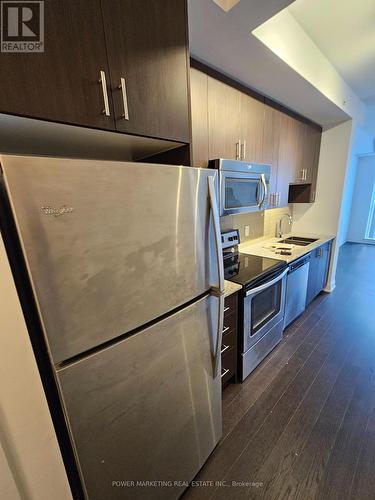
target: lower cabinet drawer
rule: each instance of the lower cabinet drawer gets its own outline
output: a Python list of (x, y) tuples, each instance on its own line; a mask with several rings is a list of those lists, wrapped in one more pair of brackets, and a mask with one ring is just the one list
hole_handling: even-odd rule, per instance
[(222, 355), (221, 364), (222, 364), (221, 371), (221, 376), (222, 384), (224, 384), (235, 375), (236, 371), (236, 365), (237, 361), (236, 350), (235, 348), (231, 348)]

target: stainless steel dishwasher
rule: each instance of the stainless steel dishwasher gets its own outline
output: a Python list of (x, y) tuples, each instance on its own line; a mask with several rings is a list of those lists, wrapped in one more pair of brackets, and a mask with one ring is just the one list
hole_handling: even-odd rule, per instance
[(306, 304), (307, 287), (308, 279), (310, 257), (310, 253), (289, 264), (289, 271), (287, 276), (286, 297), (286, 304), (284, 320), (284, 329), (305, 310)]

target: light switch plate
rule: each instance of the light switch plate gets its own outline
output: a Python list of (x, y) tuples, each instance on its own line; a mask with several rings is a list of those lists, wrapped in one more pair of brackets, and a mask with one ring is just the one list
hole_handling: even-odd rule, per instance
[(245, 231), (245, 237), (249, 237), (250, 235), (250, 229), (249, 225), (245, 225), (244, 229)]

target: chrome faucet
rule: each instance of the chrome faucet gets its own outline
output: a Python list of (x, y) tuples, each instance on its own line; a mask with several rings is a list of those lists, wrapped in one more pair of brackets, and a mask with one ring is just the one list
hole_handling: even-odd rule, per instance
[(282, 226), (282, 222), (284, 217), (288, 217), (288, 221), (291, 228), (293, 221), (293, 219), (291, 215), (287, 213), (283, 214), (277, 224), (276, 231), (276, 236), (281, 238), (282, 236), (283, 238)]

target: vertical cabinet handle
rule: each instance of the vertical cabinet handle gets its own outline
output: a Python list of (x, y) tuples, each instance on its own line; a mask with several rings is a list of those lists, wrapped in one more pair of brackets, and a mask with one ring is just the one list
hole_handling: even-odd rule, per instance
[(108, 97), (106, 78), (105, 72), (102, 70), (100, 70), (100, 76), (99, 83), (101, 83), (102, 87), (103, 96), (104, 108), (102, 111), (102, 115), (110, 116), (109, 102)]
[(242, 143), (241, 148), (241, 153), (240, 158), (241, 160), (245, 160), (246, 156), (246, 141), (245, 139)]
[(239, 140), (236, 144), (236, 160), (239, 160), (241, 157), (241, 141)]
[(122, 118), (126, 120), (129, 120), (129, 114), (128, 103), (127, 94), (126, 83), (125, 78), (121, 77), (120, 80), (120, 84), (118, 88), (121, 90), (123, 103), (123, 111), (124, 111), (120, 118)]

